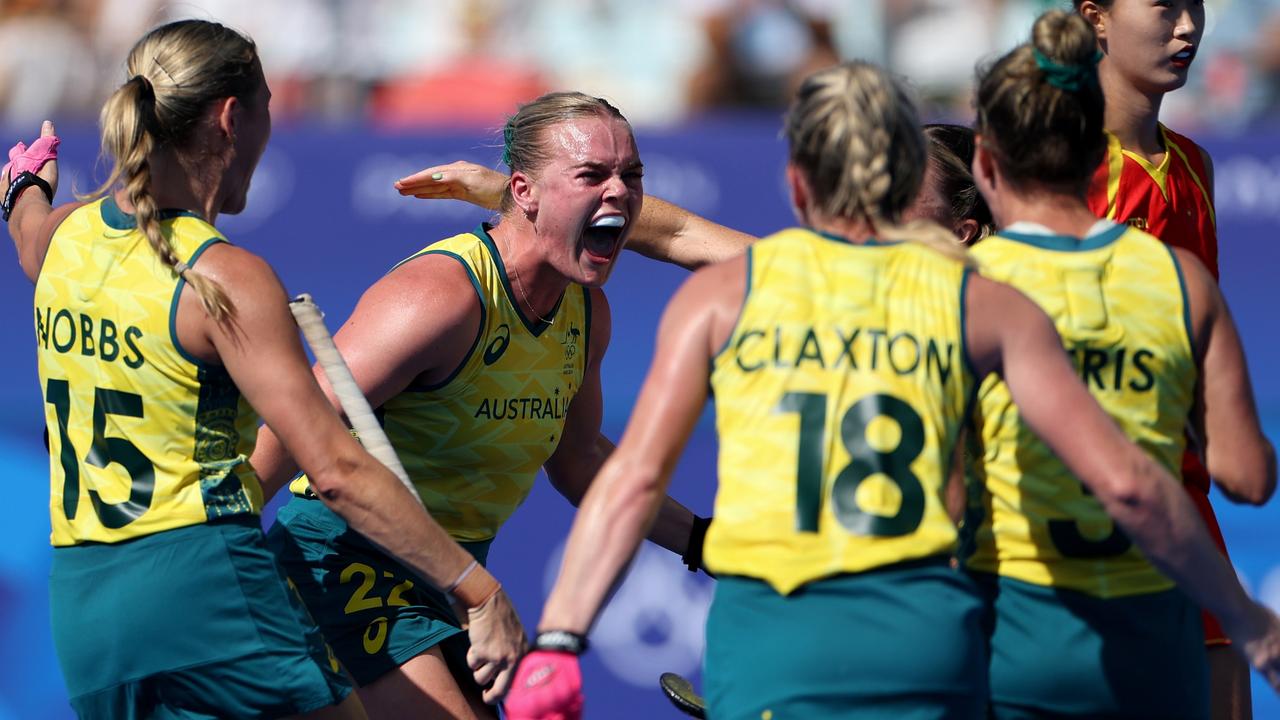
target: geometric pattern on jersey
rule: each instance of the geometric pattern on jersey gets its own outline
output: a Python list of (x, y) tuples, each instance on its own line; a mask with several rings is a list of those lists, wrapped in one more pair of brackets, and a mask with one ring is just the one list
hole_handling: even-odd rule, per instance
[[(1185, 443), (1184, 428), (1193, 402), (1197, 371), (1190, 335), (1188, 309), (1181, 271), (1171, 250), (1151, 235), (1124, 225), (1111, 225), (1082, 239), (1013, 228), (981, 242), (971, 250), (985, 276), (1014, 286), (1035, 301), (1054, 322), (1078, 374), (1093, 397), (1131, 439), (1177, 479)], [(1157, 592), (1172, 586), (1109, 517), (1098, 500), (1022, 422), (1005, 383), (992, 374), (979, 389), (974, 473), (984, 494), (969, 509), (982, 514), (968, 520), (977, 532), (969, 567), (1043, 586), (1063, 587), (1105, 598)]]
[[(123, 213), (110, 195), (74, 210), (56, 229), (35, 286), (35, 325), (39, 375), (44, 397), (50, 456), (52, 544), (59, 547), (86, 542), (112, 543), (226, 516), (260, 512), (262, 490), (248, 459), (255, 445), (259, 416), (245, 401), (223, 366), (200, 362), (178, 344), (175, 325), (178, 300), (186, 283), (157, 257), (131, 215)], [(194, 267), (206, 247), (226, 240), (214, 227), (188, 211), (161, 211), (158, 220), (177, 257)]]
[(707, 566), (716, 572), (760, 578), (785, 595), (812, 580), (953, 552), (957, 532), (945, 509), (943, 490), (953, 447), (975, 387), (963, 342), (962, 298), (968, 270), (963, 264), (917, 243), (854, 242), (794, 227), (754, 243), (747, 257), (747, 291), (737, 324), (724, 347), (713, 359), (711, 376), (720, 446), (715, 517), (706, 540)]
[(1140, 155), (1124, 149), (1115, 135), (1107, 132), (1108, 146), (1106, 155), (1094, 174), (1087, 195), (1088, 206), (1099, 217), (1128, 224), (1155, 236), (1168, 245), (1184, 248), (1194, 253), (1217, 279), (1218, 275), (1218, 255), (1215, 214), (1202, 149), (1191, 140), (1160, 125), (1159, 130), (1166, 151), (1158, 166), (1154, 166)]
[[(481, 327), (463, 363), (447, 378), (436, 386), (406, 389), (389, 399), (378, 411), (382, 426), (431, 516), (458, 542), (488, 541), (528, 495), (539, 470), (558, 446), (569, 406), (585, 375), (590, 323), (589, 289), (570, 283), (549, 316), (550, 322), (528, 319), (521, 310), (501, 258), (485, 225), (477, 230), (436, 242), (401, 262), (400, 266), (426, 254), (446, 255), (460, 262), (468, 273), (481, 305)], [(302, 487), (300, 478), (293, 487), (296, 493)]]
[[(1087, 196), (1089, 207), (1095, 214), (1117, 222), (1128, 223), (1155, 236), (1167, 244), (1192, 251), (1217, 279), (1218, 275), (1218, 251), (1216, 233), (1216, 216), (1211, 195), (1204, 152), (1193, 141), (1160, 125), (1159, 129), (1166, 151), (1159, 165), (1154, 167), (1142, 156), (1123, 149), (1118, 138), (1109, 132), (1107, 154), (1094, 175)], [(1183, 460), (1183, 479), (1186, 484), (1208, 495), (1210, 478), (1198, 455), (1188, 451)], [(1211, 533), (1222, 547), (1221, 537), (1208, 502), (1202, 498), (1197, 503), (1206, 514)]]

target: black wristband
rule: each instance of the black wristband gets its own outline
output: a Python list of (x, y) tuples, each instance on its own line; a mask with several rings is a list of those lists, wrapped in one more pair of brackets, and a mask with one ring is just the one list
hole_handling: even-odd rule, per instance
[(681, 558), (691, 572), (696, 572), (702, 569), (702, 560), (705, 537), (712, 518), (694, 517), (688, 544)]
[(538, 632), (533, 644), (534, 649), (548, 651), (568, 653), (576, 656), (585, 652), (589, 646), (587, 638), (583, 635), (567, 631), (553, 630)]
[(24, 171), (14, 178), (0, 202), (0, 220), (7, 222), (9, 219), (17, 199), (24, 190), (32, 186), (40, 187), (51, 205), (53, 201), (53, 191), (48, 182), (29, 171)]

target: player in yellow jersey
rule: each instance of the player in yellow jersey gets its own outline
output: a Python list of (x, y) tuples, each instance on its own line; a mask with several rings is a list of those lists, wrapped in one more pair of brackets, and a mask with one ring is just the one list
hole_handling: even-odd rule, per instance
[[(1086, 202), (1085, 189), (1107, 145), (1093, 29), (1081, 16), (1058, 11), (1040, 17), (1028, 43), (999, 59), (979, 81), (975, 177), (1002, 230), (973, 249), (983, 274), (1018, 286), (1050, 314), (1087, 389), (1124, 431), (1174, 478), (1180, 476), (1186, 426), (1192, 427), (1211, 472), (1229, 486), (1275, 487), (1275, 452), (1260, 429), (1242, 349), (1229, 312), (1209, 270), (1188, 249), (1170, 248), (1138, 229), (1096, 218)], [(1094, 498), (1069, 467), (1029, 434), (1034, 423), (998, 379), (990, 377), (979, 392), (976, 468), (986, 494), (975, 504), (976, 549), (968, 564), (990, 592), (993, 611), (991, 686), (995, 717), (1209, 718), (1207, 671), (1197, 600), (1213, 610), (1214, 585), (1188, 595), (1173, 586), (1180, 575), (1132, 533), (1104, 498)], [(1236, 644), (1255, 663), (1263, 661), (1257, 646)], [(1239, 595), (1238, 581), (1226, 575), (1224, 593)], [(1226, 634), (1240, 640), (1230, 622)]]
[[(928, 219), (951, 229), (963, 244), (972, 244), (992, 231), (990, 212), (974, 186), (970, 168), (973, 152), (973, 132), (966, 127), (948, 124), (929, 124), (924, 126), (928, 160), (921, 192), (903, 212), (904, 219)], [(649, 196), (628, 240), (627, 248), (647, 256), (693, 269), (738, 255), (758, 238), (710, 221), (660, 199)], [(501, 173), (467, 161), (457, 161), (448, 164), (430, 167), (397, 181), (396, 188), (403, 195), (426, 199), (457, 199), (490, 209), (500, 208), (507, 178)]]
[[(801, 227), (756, 242), (744, 256), (697, 271), (673, 299), (662, 322), (653, 365), (622, 441), (587, 494), (574, 525), (562, 568), (538, 627), (569, 639), (584, 634), (657, 510), (672, 467), (708, 396), (714, 394), (721, 437), (720, 484), (705, 559), (720, 576), (709, 617), (705, 680), (711, 718), (869, 717), (981, 718), (986, 706), (985, 640), (979, 635), (979, 590), (949, 564), (957, 533), (944, 510), (943, 489), (951, 451), (978, 379), (996, 371), (1010, 383), (1028, 421), (1104, 501), (1143, 548), (1198, 590), (1232, 576), (1169, 474), (1130, 443), (1090, 397), (1068, 362), (1050, 320), (1022, 294), (969, 272), (956, 244), (935, 225), (899, 223), (920, 185), (925, 152), (913, 105), (895, 80), (871, 65), (851, 63), (815, 73), (802, 85), (786, 119), (790, 153), (787, 178)], [(570, 641), (536, 650), (523, 660), (506, 703), (512, 719), (572, 717), (581, 701), (580, 677)], [(1252, 648), (1280, 639), (1280, 622), (1237, 587), (1222, 607)]]
[[(407, 258), (369, 288), (335, 339), (430, 511), (483, 565), (489, 546), (510, 514), (523, 502), (541, 467), (560, 493), (576, 504), (613, 446), (600, 432), (602, 412), (600, 365), (611, 334), (610, 309), (601, 290), (640, 210), (643, 196), (641, 161), (628, 122), (606, 101), (577, 93), (552, 93), (522, 107), (506, 124), (505, 154), (512, 171), (503, 199), (501, 223), (440, 241)], [(417, 575), (346, 527), (342, 520), (311, 498), (304, 478), (291, 486), (295, 496), (281, 511), (268, 537), (374, 717), (493, 717), (506, 683), (487, 687), (498, 667), (476, 672), (472, 682), (462, 628), (443, 595), (422, 584)], [(677, 553), (702, 546), (690, 511), (670, 502), (651, 537)], [(270, 432), (265, 432), (253, 461), (270, 493), (295, 469)]]
[[(259, 518), (263, 490), (249, 461), (260, 413), (309, 470), (322, 501), (431, 582), (446, 588), (463, 576), (471, 558), (424, 512), (398, 480), (354, 442), (311, 375), (280, 283), (263, 260), (230, 244), (213, 225), (220, 214), (243, 210), (251, 177), (270, 134), (269, 93), (253, 41), (214, 22), (182, 21), (151, 30), (129, 52), (127, 81), (113, 93), (102, 110), (103, 150), (115, 163), (99, 199), (52, 208), (56, 179), (51, 122), (33, 148), (15, 147), (3, 176), (3, 210), (23, 268), (35, 285), (34, 328), (49, 436), (53, 557), (50, 583), (52, 630), (72, 705), (82, 718), (195, 717), (365, 717), (318, 630), (265, 545)], [(509, 603), (492, 577), (474, 570), (454, 593), (470, 607), (478, 659), (506, 664), (518, 656), (525, 639)]]

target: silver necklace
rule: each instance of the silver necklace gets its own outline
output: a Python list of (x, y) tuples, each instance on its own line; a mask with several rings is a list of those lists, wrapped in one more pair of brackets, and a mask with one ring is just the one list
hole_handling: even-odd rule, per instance
[(553, 325), (555, 318), (545, 318), (533, 307), (524, 288), (516, 267), (512, 264), (511, 269), (511, 273), (515, 280), (524, 303), (534, 316), (541, 322), (547, 325)]

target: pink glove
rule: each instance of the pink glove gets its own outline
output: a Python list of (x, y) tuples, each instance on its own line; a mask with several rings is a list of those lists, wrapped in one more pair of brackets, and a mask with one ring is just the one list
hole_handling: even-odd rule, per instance
[(0, 172), (0, 178), (10, 181), (19, 174), (28, 171), (36, 173), (50, 160), (56, 160), (60, 139), (55, 135), (41, 136), (28, 148), (25, 143), (19, 142), (9, 150), (9, 161)]
[(510, 720), (581, 720), (583, 705), (582, 680), (577, 656), (563, 652), (536, 650), (523, 657), (504, 703), (506, 717)]

